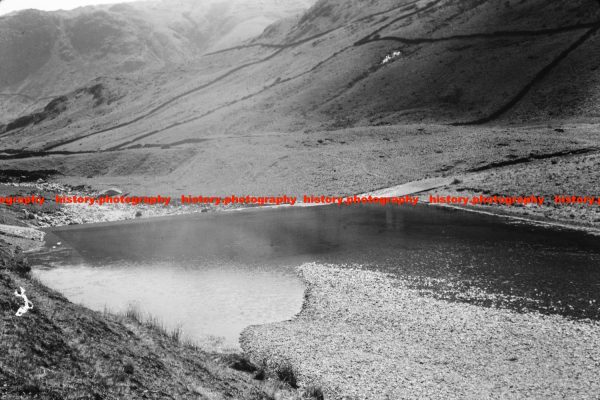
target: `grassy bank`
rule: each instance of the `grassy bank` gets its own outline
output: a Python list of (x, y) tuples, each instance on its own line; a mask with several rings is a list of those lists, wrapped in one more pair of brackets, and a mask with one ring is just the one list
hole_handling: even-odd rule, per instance
[[(119, 315), (95, 312), (69, 302), (63, 296), (28, 277), (26, 261), (18, 261), (20, 257), (10, 243), (3, 241), (1, 249), (2, 265), (0, 272), (0, 307), (2, 311), (0, 322), (0, 399), (241, 399), (290, 399), (313, 398), (308, 394), (303, 394), (284, 382), (266, 379), (263, 373), (237, 355), (208, 354), (189, 343), (182, 342), (177, 332), (169, 332), (161, 328), (160, 324), (144, 321), (135, 312)], [(19, 318), (14, 314), (23, 302), (12, 293), (22, 286), (35, 308)]]

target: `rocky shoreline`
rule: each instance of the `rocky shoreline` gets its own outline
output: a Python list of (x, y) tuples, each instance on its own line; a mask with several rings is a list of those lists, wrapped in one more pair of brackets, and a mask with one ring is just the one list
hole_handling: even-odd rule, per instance
[(254, 363), (266, 363), (271, 371), (290, 370), (300, 386), (321, 386), (327, 399), (392, 399), (409, 398), (454, 399), (471, 398), (594, 398), (600, 389), (597, 372), (600, 367), (600, 324), (590, 321), (575, 321), (556, 316), (517, 312), (442, 301), (422, 296), (401, 280), (385, 274), (351, 266), (307, 264), (299, 269), (308, 286), (305, 304), (300, 314), (291, 321), (249, 327), (243, 332), (241, 342), (244, 351)]
[[(34, 182), (14, 180), (0, 184), (0, 195), (44, 195), (48, 200), (42, 205), (15, 205), (5, 208), (0, 214), (0, 225), (27, 227), (35, 229), (67, 225), (122, 221), (139, 218), (147, 218), (243, 209), (248, 207), (241, 204), (219, 205), (213, 203), (191, 204), (181, 204), (175, 199), (167, 205), (132, 204), (57, 204), (54, 200), (55, 196), (68, 197), (78, 196), (85, 197), (97, 197), (108, 191), (98, 191), (87, 185), (74, 186), (48, 181), (41, 178)], [(544, 205), (515, 205), (510, 207), (502, 205), (462, 205), (458, 206), (433, 204), (435, 206), (446, 206), (468, 211), (479, 212), (519, 219), (529, 223), (540, 223), (572, 229), (586, 230), (591, 233), (599, 232), (600, 206), (572, 205), (557, 206), (549, 200)], [(434, 178), (412, 181), (396, 186), (366, 193), (359, 196), (390, 197), (411, 195), (420, 196), (419, 203), (428, 204), (428, 196), (463, 196), (472, 197), (480, 195), (491, 196), (495, 194), (517, 196), (527, 192), (526, 187), (519, 185), (507, 186), (500, 190), (492, 183), (484, 181), (490, 177), (477, 174), (467, 174), (454, 177)], [(538, 192), (550, 199), (553, 193), (547, 188)], [(116, 188), (109, 190), (118, 194), (123, 192)], [(300, 202), (295, 206), (308, 205)]]

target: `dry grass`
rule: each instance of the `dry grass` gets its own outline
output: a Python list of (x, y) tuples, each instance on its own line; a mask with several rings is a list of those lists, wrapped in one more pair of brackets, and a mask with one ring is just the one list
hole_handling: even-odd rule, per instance
[[(170, 329), (158, 318), (148, 313), (145, 314), (133, 305), (129, 305), (125, 312), (117, 315), (133, 321), (141, 325), (151, 329), (163, 336), (168, 338), (177, 344), (187, 347), (198, 348), (197, 344), (191, 339), (184, 336), (182, 326), (178, 324), (175, 328)], [(110, 314), (112, 313), (107, 310), (104, 311)]]
[[(257, 382), (257, 387), (249, 390), (245, 395), (248, 398), (264, 400), (308, 400), (312, 399), (319, 400), (324, 398), (322, 389), (317, 386), (311, 385), (302, 390), (299, 390), (295, 374), (290, 364), (283, 364), (275, 373), (276, 379), (268, 379)], [(192, 340), (184, 336), (180, 325), (172, 329), (167, 328), (163, 322), (156, 317), (148, 313), (145, 314), (133, 305), (129, 305), (125, 312), (119, 315), (152, 330), (169, 339), (174, 343), (187, 348), (198, 349), (198, 345)], [(221, 394), (201, 386), (194, 386), (193, 391), (204, 398), (211, 400), (216, 400), (224, 398)], [(205, 366), (212, 376), (218, 377), (222, 377), (227, 374), (222, 365), (216, 365), (208, 364)]]
[[(120, 315), (106, 309), (100, 314), (70, 303), (37, 282), (0, 269), (0, 302), (3, 306), (0, 323), (0, 398), (10, 400), (35, 399), (121, 399), (164, 398), (193, 399), (202, 398), (215, 400), (234, 397), (243, 400), (289, 399), (294, 400), (307, 399), (301, 392), (280, 381), (272, 380), (256, 381), (251, 373), (237, 371), (230, 367), (232, 356), (204, 352), (182, 334), (181, 326), (170, 330), (159, 320), (131, 306)], [(14, 318), (14, 309), (18, 306), (9, 290), (16, 286), (24, 286), (35, 298), (37, 307), (22, 318)]]

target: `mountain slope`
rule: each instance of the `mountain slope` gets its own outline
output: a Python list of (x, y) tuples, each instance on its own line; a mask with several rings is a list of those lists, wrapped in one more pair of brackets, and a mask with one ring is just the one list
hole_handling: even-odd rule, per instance
[(600, 65), (598, 34), (600, 27), (600, 4), (594, 0), (551, 2), (540, 0), (514, 0), (501, 3), (481, 0), (448, 1), (426, 0), (393, 2), (321, 0), (300, 17), (286, 19), (268, 27), (263, 34), (248, 43), (207, 53), (198, 59), (163, 72), (138, 77), (146, 86), (123, 84), (125, 96), (92, 120), (81, 119), (65, 128), (49, 131), (43, 123), (6, 133), (1, 137), (5, 147), (53, 150), (112, 150), (143, 146), (164, 146), (201, 140), (215, 136), (279, 131), (283, 132), (422, 122), (455, 124), (495, 122), (502, 123), (526, 123), (555, 118), (593, 119), (600, 115), (597, 99), (600, 92), (597, 69)]
[[(267, 26), (277, 20), (299, 13), (308, 6), (308, 1), (300, 1), (290, 5), (280, 0), (226, 1), (213, 0), (200, 2), (188, 0), (164, 0), (80, 8), (72, 11), (48, 12), (29, 10), (0, 17), (0, 57), (3, 61), (0, 70), (0, 109), (6, 117), (21, 114), (24, 106), (30, 109), (40, 105), (47, 97), (62, 94), (78, 87), (99, 76), (142, 74), (193, 61), (205, 52), (240, 43), (259, 34)], [(21, 96), (8, 96), (12, 93)]]

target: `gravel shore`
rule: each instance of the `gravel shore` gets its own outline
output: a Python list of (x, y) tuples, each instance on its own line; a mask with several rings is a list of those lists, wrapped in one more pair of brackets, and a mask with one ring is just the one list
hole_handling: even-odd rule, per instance
[(596, 399), (600, 390), (600, 323), (593, 321), (574, 321), (558, 316), (549, 316), (442, 301), (421, 296), (402, 281), (381, 273), (364, 270), (359, 267), (307, 264), (300, 267), (300, 273), (308, 286), (305, 303), (302, 311), (294, 320), (266, 325), (249, 327), (242, 334), (241, 342), (243, 350), (252, 361), (274, 372), (291, 371), (300, 386), (317, 386), (322, 388), (327, 399), (390, 399), (423, 398), (445, 399), (522, 398), (556, 399), (561, 398)]

